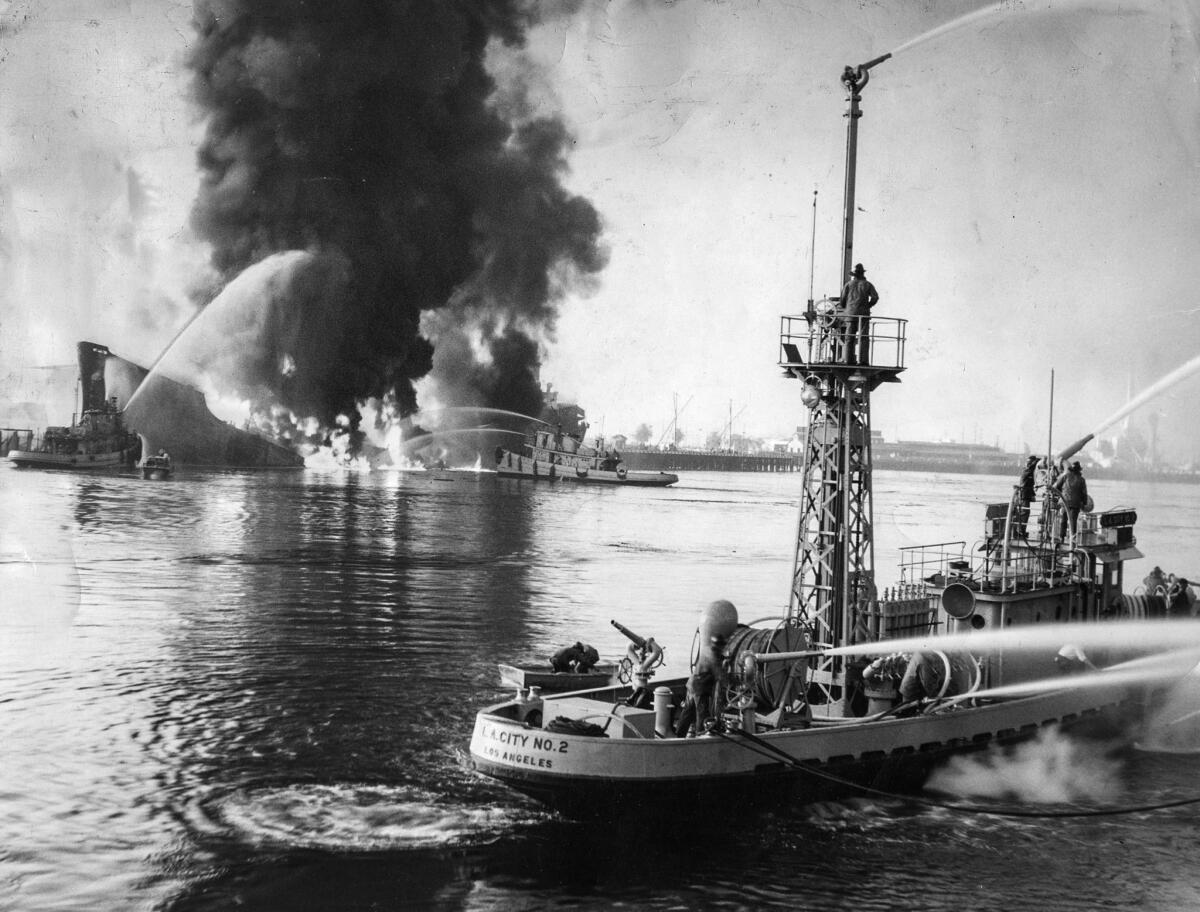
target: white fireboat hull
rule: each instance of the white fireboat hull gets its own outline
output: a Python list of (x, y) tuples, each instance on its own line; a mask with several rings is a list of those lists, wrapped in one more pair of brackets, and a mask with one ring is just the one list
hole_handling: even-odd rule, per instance
[[(1029, 739), (1045, 728), (1071, 728), (1090, 723), (1111, 733), (1123, 712), (1134, 707), (1134, 693), (1124, 684), (1084, 690), (1066, 690), (926, 715), (868, 720), (836, 720), (796, 729), (765, 731), (748, 737), (737, 731), (686, 738), (655, 736), (653, 710), (634, 710), (619, 703), (628, 690), (616, 688), (498, 704), (483, 710), (477, 716), (470, 747), (470, 767), (573, 817), (608, 817), (655, 813), (662, 808), (675, 817), (712, 806), (710, 800), (760, 806), (769, 803), (823, 800), (855, 791), (851, 783), (893, 792), (918, 789), (934, 766), (951, 756)], [(607, 737), (552, 732), (525, 724), (530, 712), (537, 710), (547, 722), (559, 716), (604, 726)], [(663, 682), (679, 688), (683, 681)]]

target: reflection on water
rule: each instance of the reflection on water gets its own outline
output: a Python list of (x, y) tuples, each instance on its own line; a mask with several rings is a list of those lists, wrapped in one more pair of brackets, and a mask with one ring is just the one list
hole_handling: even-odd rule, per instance
[[(699, 606), (728, 596), (751, 618), (777, 614), (786, 602), (798, 479), (794, 476), (698, 474), (660, 491), (539, 486), (472, 473), (443, 484), (416, 473), (183, 474), (171, 482), (146, 483), (135, 477), (6, 471), (0, 485), (0, 571), (5, 586), (0, 628), (0, 905), (24, 909), (424, 908), (796, 907), (797, 901), (857, 908), (988, 908), (989, 896), (1031, 900), (1040, 878), (1070, 879), (1075, 896), (1060, 909), (1200, 899), (1181, 844), (1193, 824), (1185, 809), (1147, 818), (1073, 824), (964, 818), (898, 802), (854, 802), (787, 810), (731, 832), (714, 808), (714, 830), (662, 839), (648, 832), (571, 825), (467, 770), (460, 763), (476, 709), (501, 695), (496, 661), (545, 658), (556, 646), (582, 637), (613, 656), (626, 646), (611, 618), (666, 644), (669, 669), (684, 667)], [(1010, 480), (880, 472), (876, 480), (877, 567), (883, 580), (901, 545), (969, 537), (982, 529), (982, 503), (1005, 497)], [(1093, 497), (1139, 505), (1139, 546), (1157, 564), (1186, 573), (1192, 550), (1172, 533), (1182, 505), (1194, 516), (1200, 493), (1188, 488), (1129, 490), (1097, 484)], [(1123, 804), (1192, 788), (1188, 758), (1145, 754), (1123, 759), (1108, 785)], [(930, 845), (940, 846), (935, 868), (913, 862)], [(1145, 501), (1175, 504), (1162, 523)]]

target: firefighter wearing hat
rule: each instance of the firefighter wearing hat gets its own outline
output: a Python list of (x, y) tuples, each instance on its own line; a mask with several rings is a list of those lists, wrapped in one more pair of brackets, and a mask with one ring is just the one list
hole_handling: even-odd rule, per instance
[(864, 266), (860, 263), (855, 265), (852, 275), (843, 288), (842, 297), (842, 304), (847, 324), (845, 336), (845, 355), (847, 364), (869, 364), (870, 318), (871, 308), (878, 302), (879, 296), (874, 286), (866, 279)]
[(1081, 464), (1076, 460), (1055, 482), (1054, 487), (1061, 496), (1063, 505), (1058, 526), (1058, 535), (1060, 539), (1066, 539), (1068, 527), (1073, 539), (1077, 528), (1078, 515), (1088, 501), (1087, 481), (1083, 478)]

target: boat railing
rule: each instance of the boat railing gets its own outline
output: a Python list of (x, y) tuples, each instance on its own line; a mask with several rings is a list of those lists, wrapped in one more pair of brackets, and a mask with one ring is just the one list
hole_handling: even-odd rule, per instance
[(32, 450), (35, 441), (40, 441), (40, 435), (35, 435), (33, 429), (1, 428), (0, 433), (0, 455), (6, 455), (13, 450), (28, 451)]
[(978, 577), (981, 589), (992, 591), (1022, 591), (1051, 585), (1063, 576), (1074, 572), (1072, 568), (1063, 565), (1065, 554), (1054, 549), (1031, 546), (1006, 550), (998, 542), (994, 547), (985, 551), (980, 563)]
[[(961, 583), (979, 591), (1006, 592), (1026, 591), (1058, 585), (1090, 576), (1087, 552), (1068, 544), (1052, 542), (1048, 545), (1025, 543), (1020, 547), (1006, 549), (1001, 541), (985, 538), (969, 545), (965, 542), (949, 542), (901, 548), (901, 589), (910, 586), (943, 588), (954, 583)], [(886, 636), (886, 627), (880, 627), (880, 634)]]
[(848, 366), (857, 365), (864, 333), (867, 344), (867, 366), (899, 370), (904, 368), (907, 319), (867, 316), (855, 316), (837, 313), (802, 315), (781, 317), (780, 350), (779, 364), (795, 376), (803, 376), (803, 371), (809, 367), (843, 365)]
[(908, 546), (900, 549), (900, 582), (902, 586), (908, 584), (943, 586), (950, 580), (970, 577), (970, 562), (966, 557), (967, 542), (963, 541), (951, 541), (924, 545)]

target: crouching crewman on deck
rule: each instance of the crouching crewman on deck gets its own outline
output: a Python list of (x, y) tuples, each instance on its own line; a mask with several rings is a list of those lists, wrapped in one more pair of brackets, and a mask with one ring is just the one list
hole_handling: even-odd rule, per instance
[(710, 637), (710, 643), (702, 647), (693, 672), (687, 681), (686, 695), (675, 728), (676, 737), (687, 737), (693, 729), (699, 734), (705, 730), (707, 722), (715, 717), (726, 687), (726, 676), (724, 650), (725, 638), (719, 635)]
[(914, 653), (898, 686), (902, 705), (911, 705), (915, 712), (923, 702), (968, 693), (972, 684), (972, 660), (964, 654), (932, 651)]
[(584, 658), (584, 645), (578, 641), (572, 645), (558, 650), (551, 659), (552, 668), (556, 672), (572, 672), (576, 670), (576, 666)]

